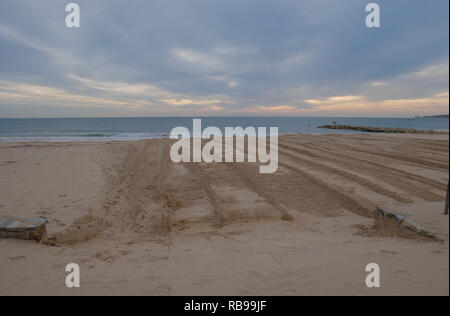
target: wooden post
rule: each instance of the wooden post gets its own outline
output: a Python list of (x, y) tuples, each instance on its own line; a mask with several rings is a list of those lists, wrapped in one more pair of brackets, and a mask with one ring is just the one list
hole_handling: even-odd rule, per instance
[(446, 199), (445, 209), (445, 213), (443, 214), (448, 215), (449, 215), (449, 188), (450, 182), (448, 185)]

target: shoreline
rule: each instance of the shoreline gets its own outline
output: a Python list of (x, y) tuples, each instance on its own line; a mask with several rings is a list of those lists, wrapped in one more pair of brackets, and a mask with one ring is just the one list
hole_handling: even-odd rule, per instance
[[(113, 118), (109, 119), (103, 118), (45, 119), (28, 121), (19, 119), (11, 121), (0, 120), (0, 142), (72, 142), (95, 141), (132, 141), (145, 139), (168, 138), (173, 127), (186, 127), (191, 133), (195, 117), (175, 117), (173, 118)], [(215, 126), (223, 132), (226, 127), (278, 127), (279, 135), (294, 134), (319, 135), (330, 132), (317, 127), (331, 123), (335, 119), (329, 118), (304, 118), (282, 117), (267, 118), (259, 117), (229, 117), (225, 118), (215, 117), (202, 118), (202, 127)], [(338, 124), (357, 126), (389, 126), (407, 128), (414, 128), (420, 130), (448, 131), (448, 119), (433, 119), (412, 121), (402, 118), (335, 118)], [(356, 131), (334, 130), (334, 132), (345, 134), (362, 133), (362, 131)]]
[[(398, 136), (402, 135), (406, 136), (411, 135), (417, 136), (419, 135), (442, 136), (448, 136), (450, 131), (444, 130), (410, 130), (416, 132), (384, 132), (381, 130), (403, 130), (408, 131), (411, 129), (391, 128), (361, 127), (341, 126), (328, 128), (333, 125), (325, 125), (328, 127), (317, 127), (320, 129), (329, 129), (335, 131), (328, 131), (313, 133), (285, 133), (279, 134), (279, 137), (295, 135), (302, 136), (338, 135), (340, 136), (351, 135), (375, 135)], [(143, 138), (129, 139), (118, 139), (114, 138), (110, 139), (91, 139), (88, 137), (81, 139), (74, 139), (70, 140), (64, 139), (59, 140), (53, 139), (47, 139), (49, 140), (41, 139), (38, 140), (30, 139), (20, 141), (16, 139), (8, 140), (2, 140), (0, 136), (0, 144), (18, 143), (19, 144), (52, 143), (58, 144), (59, 143), (97, 143), (120, 142), (133, 142), (150, 140), (161, 139), (166, 139), (170, 140), (170, 135), (162, 135), (164, 136), (159, 136)], [(365, 131), (360, 129), (369, 129), (372, 131)], [(351, 132), (334, 132), (339, 131), (353, 131)], [(11, 137), (14, 138), (22, 138), (20, 137)], [(349, 129), (344, 128), (349, 127)]]

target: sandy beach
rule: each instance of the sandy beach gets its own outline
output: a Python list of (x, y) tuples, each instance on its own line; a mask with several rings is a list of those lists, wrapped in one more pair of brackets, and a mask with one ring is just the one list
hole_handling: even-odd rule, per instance
[[(40, 217), (49, 219), (46, 237), (41, 242), (0, 239), (0, 295), (355, 295), (449, 295), (449, 219), (443, 215), (449, 168), (449, 135), (284, 135), (279, 138), (279, 170), (274, 174), (260, 174), (256, 163), (174, 164), (169, 157), (170, 139), (159, 139), (131, 142), (37, 143), (0, 143), (0, 218)], [(402, 214), (437, 237), (433, 240), (399, 227), (374, 227), (373, 208), (381, 206)], [(381, 288), (371, 290), (365, 286), (365, 266), (372, 262), (381, 265)], [(69, 289), (65, 287), (66, 265), (73, 262), (81, 267), (81, 288)]]

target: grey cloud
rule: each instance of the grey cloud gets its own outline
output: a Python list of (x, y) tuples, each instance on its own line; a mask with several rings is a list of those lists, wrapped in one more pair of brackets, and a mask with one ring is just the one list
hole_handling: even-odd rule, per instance
[[(448, 1), (380, 0), (382, 29), (366, 29), (364, 6), (371, 1), (351, 0), (342, 1), (322, 0), (252, 0), (248, 1), (228, 0), (213, 1), (207, 0), (132, 0), (77, 0), (81, 8), (81, 29), (69, 29), (64, 26), (65, 5), (71, 1), (49, 0), (1, 0), (0, 7), (0, 77), (3, 81), (19, 82), (57, 88), (72, 94), (80, 93), (95, 97), (113, 97), (127, 100), (128, 96), (97, 89), (91, 89), (71, 75), (95, 81), (152, 86), (178, 98), (201, 100), (217, 98), (227, 100), (221, 106), (228, 110), (239, 110), (250, 106), (284, 104), (307, 108), (311, 106), (303, 100), (333, 96), (364, 94), (368, 99), (422, 97), (448, 90), (448, 80), (438, 75), (427, 78), (411, 78), (407, 76), (431, 67), (448, 67)], [(15, 107), (0, 100), (0, 116), (13, 116), (26, 112), (24, 105)], [(135, 96), (154, 104), (160, 101), (160, 97), (144, 94)], [(55, 108), (42, 106), (42, 116), (51, 115)], [(98, 112), (93, 109), (79, 108), (81, 116)], [(153, 107), (149, 105), (142, 113), (152, 114)], [(373, 85), (373, 81), (387, 84)], [(71, 116), (76, 110), (67, 111)]]

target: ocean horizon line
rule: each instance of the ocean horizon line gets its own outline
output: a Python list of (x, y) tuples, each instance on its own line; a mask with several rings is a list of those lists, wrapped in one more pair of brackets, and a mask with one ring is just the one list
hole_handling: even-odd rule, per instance
[(182, 115), (178, 116), (76, 116), (72, 117), (68, 116), (54, 117), (0, 117), (0, 120), (27, 119), (146, 119), (169, 118), (324, 118), (322, 119), (328, 118), (332, 119), (333, 118), (340, 119), (338, 118), (371, 119), (393, 119), (426, 118), (431, 118), (438, 117), (449, 116), (449, 114), (431, 114), (427, 115), (422, 115), (400, 116), (345, 116), (341, 115), (337, 116), (299, 116), (277, 115), (273, 116), (251, 115), (241, 115), (235, 116), (231, 115), (217, 116), (204, 116), (206, 115), (192, 116), (193, 115), (186, 116)]

